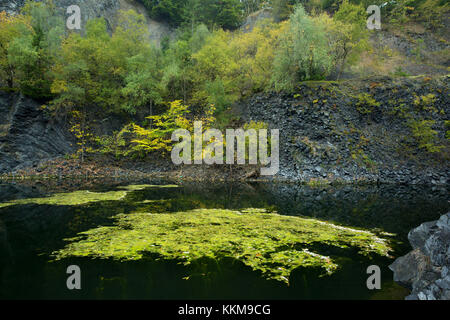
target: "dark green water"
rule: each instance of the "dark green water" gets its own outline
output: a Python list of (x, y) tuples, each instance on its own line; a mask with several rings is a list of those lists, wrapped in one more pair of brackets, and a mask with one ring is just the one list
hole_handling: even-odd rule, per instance
[[(0, 299), (402, 299), (409, 292), (394, 283), (388, 265), (393, 262), (393, 258), (403, 255), (410, 250), (407, 238), (408, 231), (424, 222), (434, 220), (449, 210), (448, 189), (399, 186), (349, 186), (314, 188), (291, 184), (226, 184), (197, 183), (183, 185), (178, 188), (149, 188), (130, 192), (126, 199), (105, 200), (76, 205), (26, 203), (20, 202), (0, 208)], [(162, 261), (151, 255), (141, 260), (125, 262), (87, 258), (69, 258), (52, 262), (51, 253), (64, 247), (67, 243), (65, 239), (99, 226), (111, 226), (115, 222), (110, 218), (120, 213), (133, 214), (144, 200), (168, 200), (164, 210), (172, 212), (184, 211), (198, 208), (225, 209), (266, 208), (284, 215), (314, 218), (348, 227), (368, 229), (377, 233), (386, 232), (396, 235), (389, 238), (393, 249), (392, 258), (377, 256), (366, 257), (350, 251), (337, 252), (326, 248), (317, 248), (320, 252), (336, 259), (341, 267), (332, 276), (320, 277), (316, 269), (298, 268), (291, 273), (289, 286), (279, 281), (263, 279), (260, 272), (254, 271), (238, 260), (226, 257), (219, 261), (201, 259), (193, 266), (187, 267), (174, 261)], [(16, 200), (47, 197), (55, 193), (89, 190), (95, 192), (118, 190), (118, 185), (145, 184), (163, 184), (159, 182), (139, 181), (118, 183), (114, 182), (91, 183), (67, 181), (60, 185), (44, 183), (25, 184), (15, 183), (0, 184), (0, 204)], [(66, 268), (73, 264), (80, 266), (82, 273), (82, 290), (71, 291), (66, 288)], [(369, 291), (366, 286), (367, 267), (374, 264), (380, 266), (382, 271), (382, 290)], [(191, 275), (188, 280), (183, 279), (187, 274)]]

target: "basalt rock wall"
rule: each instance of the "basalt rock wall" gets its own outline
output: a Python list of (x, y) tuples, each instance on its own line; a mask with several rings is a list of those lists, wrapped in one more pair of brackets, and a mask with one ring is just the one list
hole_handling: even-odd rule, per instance
[(448, 158), (449, 154), (449, 115), (448, 77), (431, 78), (423, 77), (412, 78), (382, 78), (363, 80), (353, 80), (342, 82), (309, 82), (301, 84), (294, 93), (272, 93), (258, 94), (243, 102), (236, 107), (235, 111), (241, 114), (246, 121), (262, 121), (268, 124), (271, 129), (280, 129), (280, 177), (305, 181), (327, 182), (337, 180), (349, 182), (354, 181), (380, 182), (414, 184), (435, 184), (446, 185), (449, 178)]

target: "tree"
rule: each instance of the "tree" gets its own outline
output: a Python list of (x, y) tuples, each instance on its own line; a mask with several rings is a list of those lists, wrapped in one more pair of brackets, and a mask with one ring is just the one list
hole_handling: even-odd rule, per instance
[[(214, 31), (212, 36), (207, 39), (204, 46), (197, 52), (192, 55), (194, 62), (191, 74), (193, 79), (196, 90), (193, 94), (193, 103), (200, 104), (215, 104), (219, 101), (235, 101), (239, 94), (239, 90), (234, 82), (236, 78), (235, 77), (239, 70), (239, 66), (233, 58), (233, 50), (230, 45), (231, 37), (230, 33), (222, 30)], [(225, 106), (217, 106), (219, 110)]]
[(275, 21), (282, 21), (288, 19), (293, 12), (295, 4), (298, 3), (298, 0), (271, 0), (271, 4), (273, 9), (273, 15), (275, 19)]
[(71, 123), (70, 132), (72, 132), (77, 140), (77, 147), (78, 145), (77, 153), (80, 157), (81, 162), (84, 162), (85, 156), (87, 152), (91, 152), (93, 149), (89, 147), (89, 143), (93, 141), (93, 136), (90, 131), (87, 121), (85, 112), (84, 114), (74, 109), (71, 113)]
[(16, 70), (9, 57), (10, 53), (9, 48), (12, 42), (17, 38), (24, 34), (31, 34), (31, 27), (29, 24), (29, 19), (23, 15), (11, 16), (4, 12), (0, 12), (0, 79), (5, 79), (7, 87), (11, 89), (14, 87), (15, 74)]
[[(73, 33), (67, 38), (63, 44), (58, 63), (54, 67), (55, 80), (52, 86), (52, 93), (57, 94), (57, 98), (53, 100), (53, 107), (58, 111), (62, 110), (69, 111), (73, 109), (82, 110), (86, 110), (88, 107), (100, 109), (104, 106), (108, 105), (108, 101), (112, 101), (111, 96), (114, 89), (111, 85), (114, 81), (114, 73), (109, 72), (114, 65), (108, 57), (114, 53), (108, 50), (110, 46), (111, 39), (107, 32), (106, 24), (103, 18), (89, 20), (86, 26), (86, 35), (84, 37), (77, 33)], [(112, 106), (118, 102), (114, 100)]]
[(243, 8), (240, 0), (152, 0), (140, 0), (148, 10), (151, 17), (157, 20), (167, 22), (173, 26), (177, 27), (187, 23), (193, 31), (195, 24), (202, 23), (208, 25), (212, 30), (215, 26), (227, 29), (234, 29), (240, 26), (243, 16)]
[(8, 50), (8, 61), (15, 69), (17, 81), (23, 93), (37, 99), (48, 99), (52, 97), (51, 90), (50, 90), (53, 79), (51, 71), (56, 55), (59, 51), (60, 44), (65, 34), (64, 24), (63, 20), (56, 15), (56, 9), (51, 1), (35, 2), (29, 2), (26, 3), (22, 11), (29, 23), (30, 28), (25, 29), (21, 28), (23, 32), (10, 43)]
[[(54, 68), (55, 80), (52, 86), (52, 92), (58, 95), (52, 104), (56, 109), (63, 108), (76, 108), (80, 109), (88, 108), (92, 111), (133, 113), (136, 111), (132, 99), (136, 99), (136, 106), (140, 107), (158, 99), (153, 89), (156, 88), (152, 73), (152, 60), (148, 66), (146, 59), (154, 59), (154, 52), (146, 41), (147, 37), (144, 18), (133, 11), (121, 11), (118, 25), (112, 36), (108, 34), (105, 20), (101, 18), (89, 20), (87, 24), (85, 37), (77, 33), (72, 33), (63, 44), (58, 62)], [(143, 84), (143, 81), (153, 80), (148, 84)], [(151, 89), (150, 93), (143, 92)]]
[(146, 129), (133, 123), (134, 134), (136, 138), (131, 142), (134, 144), (133, 150), (143, 155), (156, 151), (170, 152), (172, 143), (171, 137), (173, 132), (178, 129), (190, 129), (190, 123), (186, 116), (189, 112), (188, 107), (182, 104), (180, 100), (170, 102), (169, 109), (164, 114), (146, 117), (153, 121), (154, 125), (151, 129)]
[(111, 41), (111, 51), (118, 57), (117, 66), (123, 67), (123, 71), (124, 87), (119, 91), (123, 97), (121, 109), (131, 114), (135, 113), (137, 108), (143, 108), (148, 107), (151, 115), (153, 114), (153, 105), (162, 103), (163, 89), (161, 82), (162, 73), (160, 65), (162, 62), (160, 51), (154, 46), (148, 43), (148, 30), (145, 24), (145, 17), (131, 10), (120, 12), (118, 25), (113, 34)]
[(286, 31), (281, 37), (280, 45), (274, 60), (274, 69), (272, 81), (277, 90), (293, 90), (297, 82), (307, 80), (322, 79), (329, 74), (332, 66), (332, 59), (329, 53), (329, 47), (324, 28), (316, 24), (312, 18), (308, 16), (302, 6), (298, 5), (290, 18), (289, 25)]
[(328, 23), (324, 23), (326, 29), (332, 44), (332, 52), (334, 52), (338, 73), (337, 78), (339, 79), (345, 67), (346, 63), (355, 63), (358, 59), (362, 51), (368, 48), (368, 44), (369, 32), (366, 26), (366, 13), (364, 7), (361, 5), (353, 5), (348, 0), (344, 0), (339, 9), (334, 16), (332, 21), (328, 20)]
[(258, 91), (264, 90), (270, 86), (270, 80), (272, 73), (272, 69), (275, 53), (275, 48), (277, 48), (280, 36), (286, 28), (286, 23), (281, 23), (277, 24), (273, 23), (268, 20), (263, 20), (258, 22), (251, 32), (243, 32), (235, 33), (230, 42), (230, 45), (233, 59), (238, 66), (238, 71), (235, 76), (235, 87), (239, 90), (241, 97)]
[(161, 81), (162, 79), (162, 71), (157, 63), (162, 62), (157, 49), (153, 47), (150, 47), (142, 53), (127, 59), (127, 67), (128, 71), (125, 80), (125, 87), (121, 90), (124, 97), (122, 108), (123, 109), (130, 113), (135, 113), (137, 108), (148, 107), (150, 115), (153, 115), (153, 106), (156, 104), (161, 104), (163, 101), (164, 87)]

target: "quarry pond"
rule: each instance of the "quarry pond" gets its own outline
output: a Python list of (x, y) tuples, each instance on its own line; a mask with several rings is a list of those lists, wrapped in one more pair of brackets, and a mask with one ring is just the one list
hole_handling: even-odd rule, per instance
[[(361, 185), (311, 186), (289, 183), (173, 183), (140, 179), (136, 181), (99, 180), (95, 181), (64, 181), (0, 182), (0, 299), (308, 299), (403, 299), (410, 291), (393, 282), (393, 276), (388, 267), (396, 258), (411, 250), (406, 234), (423, 222), (435, 220), (449, 209), (447, 187), (392, 185)], [(367, 289), (367, 267), (377, 265), (381, 270), (381, 290)], [(67, 268), (73, 265), (79, 266), (81, 273), (81, 290), (67, 289)]]

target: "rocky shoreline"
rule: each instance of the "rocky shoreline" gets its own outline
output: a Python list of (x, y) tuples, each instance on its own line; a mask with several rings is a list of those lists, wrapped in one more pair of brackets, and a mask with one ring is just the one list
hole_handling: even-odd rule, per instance
[(406, 255), (397, 259), (390, 267), (394, 274), (394, 280), (402, 285), (412, 289), (411, 294), (404, 299), (409, 300), (450, 300), (450, 211), (435, 222), (427, 222), (414, 229), (409, 233), (408, 238), (413, 250)]
[[(344, 168), (338, 168), (333, 171), (343, 170), (344, 174), (340, 175), (320, 174), (321, 170), (311, 173), (306, 171), (304, 175), (286, 175), (280, 174), (273, 176), (260, 176), (260, 167), (256, 165), (187, 165), (175, 166), (170, 161), (162, 159), (155, 161), (122, 161), (109, 158), (95, 156), (83, 163), (76, 159), (68, 159), (61, 157), (50, 160), (44, 160), (29, 166), (10, 172), (0, 173), (0, 181), (19, 180), (63, 179), (76, 178), (113, 178), (138, 179), (142, 178), (157, 179), (164, 179), (170, 181), (260, 181), (289, 182), (305, 184), (313, 186), (319, 186), (347, 184), (368, 184), (377, 185), (381, 184), (402, 185), (417, 185), (443, 187), (447, 187), (446, 171), (440, 174), (431, 168), (419, 178), (411, 173), (410, 169), (406, 172), (391, 170), (376, 174), (364, 175), (359, 173), (349, 172)], [(280, 168), (281, 173), (284, 168)]]

